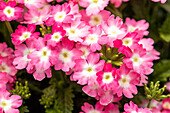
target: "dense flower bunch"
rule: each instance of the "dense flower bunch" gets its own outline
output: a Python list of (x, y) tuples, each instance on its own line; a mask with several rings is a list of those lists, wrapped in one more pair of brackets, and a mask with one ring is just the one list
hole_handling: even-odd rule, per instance
[[(77, 81), (77, 84), (84, 85), (82, 89), (86, 94), (98, 100), (94, 109), (91, 104), (85, 103), (81, 110), (86, 113), (106, 113), (110, 112), (119, 113), (118, 105), (111, 103), (120, 101), (123, 95), (128, 98), (131, 98), (138, 93), (137, 86), (143, 86), (143, 84), (147, 83), (147, 76), (153, 72), (152, 65), (153, 67), (153, 60), (159, 59), (159, 52), (156, 51), (153, 46), (154, 41), (150, 38), (143, 38), (149, 34), (148, 30), (149, 24), (144, 20), (135, 21), (134, 19), (126, 18), (124, 23), (121, 18), (111, 14), (110, 12), (104, 9), (108, 4), (109, 0), (79, 0), (79, 5), (86, 8), (80, 11), (78, 5), (75, 1), (62, 4), (63, 5), (52, 5), (48, 4), (53, 0), (16, 0), (6, 2), (0, 0), (0, 21), (7, 21), (16, 20), (27, 25), (28, 26), (18, 25), (14, 33), (11, 34), (13, 44), (15, 47), (14, 53), (5, 43), (0, 43), (0, 111), (3, 111), (7, 113), (12, 112), (20, 112), (16, 109), (20, 106), (22, 102), (19, 96), (13, 95), (9, 97), (9, 94), (7, 90), (12, 89), (12, 85), (15, 81), (17, 70), (21, 70), (26, 68), (27, 73), (33, 74), (35, 79), (41, 81), (47, 76), (48, 78), (52, 78), (51, 69), (53, 65), (55, 70), (61, 70), (70, 76), (71, 81)], [(152, 113), (148, 108), (140, 108), (132, 102), (129, 105), (126, 103), (124, 107), (125, 113)], [(122, 1), (129, 1), (127, 0), (111, 0), (111, 3), (114, 3), (116, 7), (119, 7)], [(170, 103), (168, 99), (163, 101), (163, 108), (169, 108)], [(45, 33), (35, 32), (36, 26), (40, 25)], [(159, 0), (152, 0), (156, 2), (161, 1)], [(163, 4), (166, 0), (161, 0)], [(49, 29), (45, 29), (47, 25)], [(56, 1), (60, 2), (61, 0)]]

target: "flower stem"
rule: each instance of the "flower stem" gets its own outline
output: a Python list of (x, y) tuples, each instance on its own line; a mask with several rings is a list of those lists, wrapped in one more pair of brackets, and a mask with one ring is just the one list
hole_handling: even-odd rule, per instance
[(13, 30), (9, 21), (5, 21), (6, 26), (10, 34), (13, 33)]
[(148, 104), (147, 107), (148, 108), (150, 108), (151, 100), (153, 99), (150, 99)]
[(40, 24), (40, 25), (44, 31), (48, 32), (48, 31), (44, 25), (42, 24)]

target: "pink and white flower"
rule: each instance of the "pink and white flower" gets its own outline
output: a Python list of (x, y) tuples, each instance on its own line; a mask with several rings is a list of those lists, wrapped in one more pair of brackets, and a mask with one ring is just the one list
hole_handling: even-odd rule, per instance
[(22, 98), (18, 95), (11, 95), (7, 90), (1, 89), (0, 90), (0, 112), (3, 113), (3, 112), (6, 113), (19, 113), (19, 111), (20, 110), (16, 109), (22, 105), (22, 100), (19, 100)]
[(96, 103), (95, 108), (91, 105), (89, 103), (85, 102), (84, 104), (85, 105), (81, 107), (81, 108), (83, 112), (79, 112), (82, 113), (104, 113), (103, 108), (104, 110), (104, 106), (102, 105), (98, 102)]
[(111, 13), (109, 11), (105, 10), (101, 10), (98, 14), (94, 15), (90, 15), (89, 17), (86, 13), (86, 10), (81, 10), (80, 13), (82, 16), (81, 20), (84, 21), (91, 26), (96, 26), (100, 25), (100, 24), (108, 19)]
[(72, 78), (76, 81), (77, 80), (79, 81), (76, 83), (83, 85), (87, 84), (91, 86), (93, 86), (95, 82), (97, 85), (97, 80), (96, 82), (97, 77), (96, 74), (97, 72), (102, 70), (105, 62), (104, 60), (99, 60), (100, 58), (100, 54), (96, 53), (91, 53), (87, 56), (87, 60), (83, 59), (79, 59), (75, 60), (76, 65), (74, 67), (75, 72), (74, 73), (72, 76), (74, 77)]
[(135, 21), (134, 19), (126, 18), (125, 23), (125, 24), (127, 27), (128, 32), (135, 32), (133, 31), (138, 32), (138, 35), (142, 37), (145, 36), (147, 36), (149, 33), (150, 32), (146, 30), (149, 28), (149, 23), (145, 21), (147, 20), (143, 20)]
[(50, 45), (54, 47), (55, 45), (56, 47), (56, 44), (60, 42), (65, 35), (66, 33), (65, 29), (64, 31), (62, 27), (59, 27), (55, 25), (52, 27), (52, 31), (51, 34), (46, 34), (45, 33), (44, 38), (47, 42), (47, 45), (51, 46)]
[(78, 19), (77, 19), (71, 23), (65, 24), (63, 26), (66, 31), (66, 35), (68, 36), (68, 39), (76, 42), (81, 42), (84, 40), (82, 38), (88, 35), (89, 33), (90, 26), (88, 26), (85, 22), (81, 21)]
[(39, 9), (39, 10), (33, 7), (32, 8), (28, 10), (29, 11), (25, 13), (24, 18), (26, 20), (21, 23), (29, 24), (33, 24), (37, 25), (44, 24), (45, 21), (49, 18), (50, 14), (49, 15), (50, 7), (46, 7), (42, 9)]
[(11, 34), (12, 38), (12, 42), (14, 45), (18, 45), (22, 43), (28, 39), (34, 38), (38, 38), (40, 34), (40, 32), (34, 32), (36, 28), (36, 25), (32, 24), (29, 24), (28, 27), (23, 26), (19, 25), (16, 27), (19, 28), (14, 31), (16, 32)]
[(138, 106), (131, 101), (130, 100), (129, 106), (127, 102), (124, 106), (124, 108), (125, 112), (122, 113), (152, 113), (149, 108), (138, 108)]
[(85, 7), (86, 7), (86, 13), (88, 16), (93, 14), (96, 15), (97, 14), (102, 10), (108, 5), (109, 0), (80, 0), (79, 3), (80, 6)]
[(70, 39), (64, 38), (63, 38), (61, 43), (58, 43), (56, 47), (56, 49), (59, 55), (57, 59), (57, 63), (55, 65), (55, 70), (59, 70), (61, 69), (66, 72), (67, 72), (75, 66), (75, 61), (76, 59), (80, 59), (82, 54), (83, 54), (82, 51), (81, 51), (76, 48), (73, 47), (75, 46), (74, 42), (69, 40)]
[(97, 77), (97, 81), (102, 89), (104, 89), (104, 91), (107, 91), (111, 89), (113, 90), (117, 88), (116, 87), (120, 86), (119, 85), (117, 79), (115, 79), (116, 72), (116, 68), (112, 68), (112, 64), (110, 63), (106, 64), (108, 63), (105, 63), (104, 68), (104, 72), (102, 71), (100, 71), (96, 73)]
[(127, 98), (133, 98), (132, 92), (134, 94), (137, 94), (138, 91), (137, 90), (136, 84), (137, 86), (139, 82), (139, 79), (140, 75), (132, 70), (126, 67), (126, 65), (122, 64), (120, 68), (120, 69), (117, 70), (117, 74), (119, 85), (117, 88), (117, 92), (116, 92), (118, 96), (122, 96), (122, 92)]
[(10, 47), (9, 49), (7, 45), (4, 41), (4, 43), (0, 43), (0, 56), (2, 57), (6, 57), (11, 58), (9, 57), (14, 57), (13, 52), (13, 51)]
[(134, 68), (132, 69), (140, 74), (145, 74), (147, 75), (152, 73), (153, 71), (153, 69), (151, 68), (153, 65), (153, 58), (149, 55), (146, 54), (146, 50), (142, 48), (142, 47), (138, 45), (139, 46), (136, 46), (134, 50), (132, 51), (134, 52), (129, 52), (127, 57), (124, 58), (123, 61), (126, 65), (128, 68)]
[(105, 38), (107, 39), (108, 37), (108, 41), (107, 44), (112, 47), (113, 47), (113, 41), (117, 39), (122, 39), (126, 34), (126, 28), (124, 24), (123, 23), (122, 19), (120, 17), (116, 17), (116, 19), (114, 15), (111, 15), (107, 21), (103, 23), (102, 22), (102, 27), (104, 31), (106, 34)]
[(69, 23), (73, 22), (71, 21), (73, 17), (73, 16), (74, 15), (70, 14), (69, 13), (71, 9), (70, 7), (67, 3), (63, 3), (65, 4), (53, 6), (52, 5), (51, 9), (50, 13), (51, 11), (50, 15), (52, 15), (47, 19), (46, 24), (48, 26), (50, 26), (57, 22), (59, 24), (65, 23)]
[(43, 5), (44, 1), (42, 0), (15, 0), (19, 3), (22, 3), (23, 4), (29, 9), (33, 8), (31, 7), (39, 8), (43, 7)]
[(4, 1), (0, 1), (0, 20), (3, 21), (7, 20), (8, 21), (15, 20), (21, 17), (22, 17), (22, 12), (25, 11), (21, 8), (16, 6), (16, 4), (17, 6), (16, 1), (8, 1), (7, 3)]

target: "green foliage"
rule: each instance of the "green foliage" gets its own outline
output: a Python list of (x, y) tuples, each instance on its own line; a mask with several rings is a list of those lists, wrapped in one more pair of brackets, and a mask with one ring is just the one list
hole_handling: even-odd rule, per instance
[(72, 113), (73, 107), (73, 98), (75, 97), (73, 93), (72, 94), (73, 90), (72, 87), (66, 87), (68, 88), (61, 89), (58, 91), (56, 97), (57, 95), (56, 101), (55, 99), (55, 103), (53, 107), (54, 108), (48, 109), (46, 111), (46, 113)]
[(147, 84), (144, 85), (145, 93), (148, 99), (150, 100), (154, 99), (159, 101), (160, 99), (164, 99), (170, 97), (170, 95), (162, 95), (165, 90), (166, 86), (166, 85), (163, 87), (159, 89), (160, 83), (159, 85), (160, 81), (158, 81), (154, 84), (152, 81), (150, 84), (150, 88), (147, 87)]
[(53, 106), (53, 102), (55, 98), (56, 94), (56, 88), (52, 85), (48, 87), (43, 90), (43, 93), (45, 94), (42, 95), (40, 100), (39, 100), (41, 105), (44, 105), (44, 108), (49, 108), (52, 104)]
[(168, 16), (162, 26), (159, 30), (160, 32), (160, 36), (164, 41), (169, 42), (170, 42), (170, 16)]
[(170, 77), (170, 67), (169, 69), (170, 65), (170, 60), (163, 60), (158, 63), (154, 65), (154, 68), (155, 70), (152, 75), (152, 80), (155, 81), (159, 81), (157, 80), (161, 81), (166, 82), (168, 77)]
[(15, 85), (15, 89), (10, 91), (13, 95), (20, 95), (22, 99), (28, 99), (31, 95), (30, 91), (29, 90), (28, 83), (29, 82), (25, 81), (25, 85), (23, 85), (17, 81)]
[(27, 106), (21, 106), (19, 109), (20, 113), (28, 113), (29, 111)]

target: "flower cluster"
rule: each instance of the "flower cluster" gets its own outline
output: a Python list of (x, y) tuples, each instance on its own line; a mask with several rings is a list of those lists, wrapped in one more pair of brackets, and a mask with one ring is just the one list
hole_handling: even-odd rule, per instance
[[(0, 88), (6, 88), (6, 85), (11, 84), (15, 82), (15, 75), (17, 71), (25, 68), (28, 73), (33, 74), (35, 79), (41, 81), (47, 76), (48, 78), (52, 78), (51, 69), (54, 65), (54, 70), (61, 70), (70, 76), (71, 81), (77, 81), (77, 84), (84, 85), (82, 89), (89, 96), (93, 97), (99, 101), (94, 108), (90, 104), (86, 103), (82, 107), (83, 112), (113, 112), (118, 113), (118, 106), (113, 104), (112, 102), (117, 102), (122, 99), (123, 94), (126, 98), (131, 98), (138, 93), (137, 86), (143, 86), (143, 84), (147, 83), (147, 76), (153, 72), (152, 65), (153, 67), (153, 60), (159, 59), (159, 52), (156, 51), (153, 46), (154, 41), (150, 38), (143, 38), (149, 34), (148, 30), (149, 24), (144, 20), (135, 21), (134, 19), (126, 18), (124, 23), (120, 17), (117, 17), (104, 9), (108, 4), (110, 0), (79, 0), (79, 5), (86, 8), (80, 11), (77, 3), (69, 1), (68, 3), (53, 5), (48, 4), (53, 0), (18, 0), (6, 2), (0, 1), (0, 21), (6, 21), (16, 20), (22, 23), (29, 24), (26, 26), (18, 25), (14, 33), (11, 34), (12, 42), (15, 46), (14, 55), (13, 54), (13, 50), (7, 47), (6, 43), (0, 44)], [(0, 110), (7, 112), (8, 108), (14, 110), (22, 104), (19, 96), (13, 96), (9, 97), (10, 94), (6, 91), (3, 91), (4, 95), (1, 96), (3, 90), (0, 89)], [(130, 105), (125, 104), (125, 113), (133, 112), (151, 113), (149, 109), (138, 108), (138, 106), (130, 101)], [(122, 1), (129, 1), (127, 0), (111, 0), (111, 3), (114, 3), (116, 7), (119, 7)], [(38, 25), (42, 27), (44, 33), (35, 32)], [(161, 0), (152, 0), (156, 2)], [(10, 107), (6, 108), (8, 103)], [(166, 1), (160, 1), (163, 3)]]
[(17, 73), (17, 69), (15, 67), (12, 63), (14, 58), (13, 51), (12, 49), (7, 47), (6, 43), (0, 43), (0, 112), (3, 113), (3, 112), (8, 113), (13, 113), (11, 112), (19, 113), (19, 110), (15, 108), (17, 108), (20, 107), (22, 103), (21, 97), (18, 95), (12, 95), (7, 91), (13, 89), (13, 83), (15, 83), (16, 78), (15, 74)]

